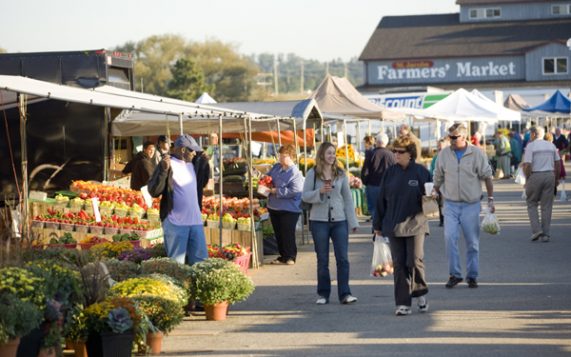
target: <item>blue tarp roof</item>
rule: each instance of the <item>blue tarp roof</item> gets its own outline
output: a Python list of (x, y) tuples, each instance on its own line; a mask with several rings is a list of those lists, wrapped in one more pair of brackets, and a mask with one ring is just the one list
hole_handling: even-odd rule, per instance
[(558, 90), (550, 97), (550, 98), (543, 103), (537, 106), (525, 109), (525, 111), (535, 111), (537, 110), (546, 112), (557, 113), (564, 113), (568, 114), (571, 113), (571, 100), (565, 96)]

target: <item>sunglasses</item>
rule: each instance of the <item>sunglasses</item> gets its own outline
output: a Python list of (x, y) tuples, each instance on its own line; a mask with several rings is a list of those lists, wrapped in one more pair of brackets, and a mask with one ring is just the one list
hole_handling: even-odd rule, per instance
[(449, 135), (449, 138), (452, 140), (456, 140), (462, 136), (458, 135)]
[(406, 150), (394, 150), (393, 148), (392, 152), (396, 154), (398, 154), (396, 153), (402, 154), (406, 153)]

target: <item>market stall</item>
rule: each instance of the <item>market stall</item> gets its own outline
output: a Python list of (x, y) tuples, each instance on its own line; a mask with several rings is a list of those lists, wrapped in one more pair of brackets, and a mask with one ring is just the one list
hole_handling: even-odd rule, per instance
[[(185, 130), (191, 131), (201, 126), (203, 133), (211, 132), (216, 123), (221, 133), (224, 121), (227, 126), (236, 125), (236, 130), (246, 128), (246, 133), (251, 133), (253, 126), (250, 122), (255, 118), (257, 124), (269, 120), (277, 120), (269, 115), (260, 115), (227, 109), (223, 110), (176, 100), (117, 89), (89, 90), (64, 86), (17, 76), (0, 76), (0, 88), (9, 91), (19, 93), (19, 107), (21, 114), (21, 129), (26, 127), (26, 95), (88, 104), (97, 106), (122, 109), (126, 111), (119, 116), (124, 119), (130, 114), (143, 113), (144, 117), (151, 119), (139, 124), (135, 119), (122, 125), (130, 125), (131, 135), (153, 135), (176, 128), (181, 132)], [(23, 221), (21, 232), (24, 237), (29, 236), (30, 219), (28, 210), (30, 206), (28, 201), (27, 174), (26, 160), (22, 160), (23, 185), (21, 189), (22, 195), (22, 208)], [(257, 251), (254, 225), (252, 221), (250, 232), (252, 247), (255, 257)], [(22, 141), (22, 157), (26, 157), (25, 135)], [(67, 206), (55, 214), (62, 215), (68, 214), (65, 209), (71, 209), (71, 206)], [(62, 224), (68, 222), (58, 222), (50, 228), (62, 228)], [(101, 234), (113, 233), (112, 226)], [(43, 222), (41, 229), (49, 228)], [(39, 228), (42, 224), (38, 222), (34, 225)], [(101, 221), (101, 217), (95, 217), (95, 221)], [(71, 230), (75, 233), (75, 221)], [(250, 213), (253, 214), (253, 208), (250, 204)], [(222, 232), (220, 232), (220, 241), (222, 241)], [(74, 215), (73, 219), (81, 218)], [(44, 234), (45, 239), (50, 234)], [(69, 224), (63, 228), (70, 228)]]

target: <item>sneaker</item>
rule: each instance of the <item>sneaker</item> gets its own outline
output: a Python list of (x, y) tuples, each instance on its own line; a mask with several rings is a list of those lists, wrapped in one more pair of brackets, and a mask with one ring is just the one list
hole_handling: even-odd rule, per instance
[(316, 302), (317, 305), (323, 305), (328, 304), (328, 300), (324, 297), (319, 297)]
[(542, 232), (538, 232), (533, 234), (532, 233), (531, 240), (532, 241), (537, 241), (543, 234)]
[(355, 297), (351, 295), (346, 295), (342, 300), (342, 304), (351, 304), (357, 302), (358, 299)]
[(549, 242), (550, 240), (550, 236), (548, 235), (542, 235), (541, 240), (543, 242)]
[(478, 286), (477, 280), (474, 278), (467, 278), (467, 283), (469, 288), (477, 288)]
[(283, 265), (287, 263), (285, 262), (280, 258), (282, 257), (279, 257), (274, 260), (270, 262), (270, 264), (275, 265)]
[(418, 298), (418, 308), (419, 312), (423, 313), (428, 311), (429, 307), (429, 305), (425, 296), (421, 296), (419, 297)]
[(396, 316), (401, 316), (410, 315), (411, 313), (411, 309), (409, 306), (401, 305), (399, 306), (397, 306), (395, 313)]
[(450, 276), (449, 279), (446, 284), (445, 283), (446, 288), (452, 288), (455, 286), (459, 283), (463, 281), (463, 279), (458, 277), (452, 276)]
[(287, 265), (294, 265), (296, 264), (295, 260), (291, 259), (289, 259), (284, 263)]

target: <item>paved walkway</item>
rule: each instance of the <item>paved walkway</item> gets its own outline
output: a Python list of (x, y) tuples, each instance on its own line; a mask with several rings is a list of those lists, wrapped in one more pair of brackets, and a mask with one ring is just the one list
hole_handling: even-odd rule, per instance
[[(521, 198), (521, 188), (511, 180), (495, 181), (495, 194), (502, 231), (499, 236), (482, 235), (480, 247), (481, 269), (478, 289), (468, 289), (464, 282), (453, 289), (445, 289), (444, 284), (448, 276), (442, 228), (431, 222), (431, 236), (426, 240), (425, 259), (429, 289), (430, 313), (420, 314), (414, 308), (412, 316), (395, 317), (392, 278), (369, 278), (371, 254), (370, 224), (363, 223), (359, 233), (350, 236), (351, 285), (353, 294), (360, 299), (357, 303), (349, 306), (341, 305), (334, 299), (326, 306), (316, 306), (316, 261), (312, 243), (301, 246), (296, 266), (264, 266), (250, 274), (257, 286), (255, 293), (245, 302), (232, 306), (228, 320), (221, 322), (205, 321), (203, 316), (191, 316), (165, 339), (163, 355), (170, 356), (470, 356), (550, 356), (571, 355), (571, 202), (555, 202), (551, 243), (532, 243), (525, 202)], [(335, 271), (333, 258), (331, 269)]]

